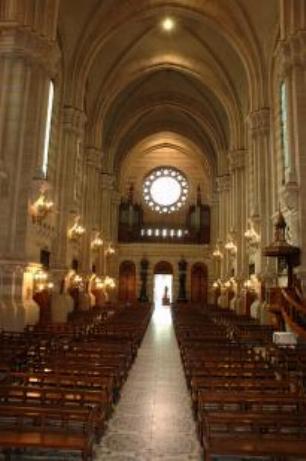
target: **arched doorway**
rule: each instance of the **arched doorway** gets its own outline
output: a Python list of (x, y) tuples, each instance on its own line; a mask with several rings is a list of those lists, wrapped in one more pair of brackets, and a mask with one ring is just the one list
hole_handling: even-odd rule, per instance
[(136, 267), (133, 261), (124, 261), (120, 264), (119, 271), (119, 279), (118, 298), (120, 302), (134, 302), (136, 299)]
[(166, 306), (170, 305), (173, 300), (173, 267), (169, 262), (165, 261), (160, 261), (155, 265), (154, 270), (154, 301), (155, 307)]
[(207, 299), (208, 277), (208, 273), (207, 266), (202, 263), (195, 263), (191, 269), (191, 302), (198, 303), (207, 303)]

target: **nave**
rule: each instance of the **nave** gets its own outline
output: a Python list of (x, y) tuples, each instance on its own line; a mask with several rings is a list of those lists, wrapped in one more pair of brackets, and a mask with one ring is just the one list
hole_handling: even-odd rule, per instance
[(196, 430), (191, 408), (191, 400), (186, 385), (179, 352), (172, 323), (171, 312), (169, 307), (156, 306), (152, 318), (135, 362), (123, 389), (121, 398), (109, 423), (108, 428), (96, 453), (96, 461), (160, 461), (200, 461), (202, 451), (196, 435)]

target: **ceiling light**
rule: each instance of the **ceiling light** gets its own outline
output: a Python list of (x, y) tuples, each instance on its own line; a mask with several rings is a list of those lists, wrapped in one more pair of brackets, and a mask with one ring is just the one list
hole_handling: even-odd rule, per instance
[(162, 22), (162, 27), (165, 31), (169, 32), (174, 29), (175, 24), (173, 19), (169, 17), (166, 17)]

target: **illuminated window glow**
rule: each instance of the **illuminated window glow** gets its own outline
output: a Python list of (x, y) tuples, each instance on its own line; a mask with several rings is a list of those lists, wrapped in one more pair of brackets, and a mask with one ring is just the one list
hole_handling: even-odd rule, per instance
[(172, 167), (161, 167), (150, 172), (144, 180), (143, 187), (143, 196), (146, 203), (151, 209), (161, 214), (167, 214), (175, 212), (183, 206), (186, 201), (188, 194), (188, 183), (186, 178), (182, 172)]
[(282, 81), (280, 91), (281, 120), (281, 134), (282, 150), (284, 167), (286, 170), (289, 166), (289, 153), (288, 130), (288, 121), (287, 98), (287, 92), (286, 83)]
[(48, 101), (47, 110), (46, 125), (45, 130), (44, 145), (43, 158), (42, 167), (42, 171), (45, 177), (47, 176), (49, 151), (50, 140), (51, 128), (52, 115), (54, 96), (54, 85), (52, 81), (51, 80), (49, 84)]

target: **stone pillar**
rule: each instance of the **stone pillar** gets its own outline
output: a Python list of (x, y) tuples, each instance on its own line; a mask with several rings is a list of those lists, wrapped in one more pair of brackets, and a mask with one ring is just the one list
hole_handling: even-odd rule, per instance
[(291, 242), (301, 247), (301, 265), (299, 269), (299, 274), (302, 280), (304, 291), (306, 286), (306, 169), (306, 133), (305, 129), (306, 109), (306, 90), (305, 86), (306, 72), (306, 0), (280, 0), (281, 22), (281, 37), (278, 60), (280, 79), (286, 83), (288, 112), (289, 164), (285, 172), (285, 182), (282, 189), (282, 196), (286, 220), (290, 226)]
[(105, 173), (103, 173), (101, 177), (101, 219), (102, 231), (104, 239), (108, 241), (111, 241), (113, 237), (112, 226), (112, 221), (113, 221), (112, 217), (115, 212), (112, 208), (113, 196), (116, 192), (114, 188), (115, 179), (113, 175)]
[(233, 151), (229, 154), (231, 175), (232, 205), (231, 210), (233, 218), (232, 219), (232, 226), (235, 231), (235, 242), (237, 245), (237, 278), (239, 279), (244, 277), (247, 271), (246, 254), (246, 248), (244, 236), (244, 233), (246, 229), (246, 192), (245, 169), (245, 163), (246, 151), (241, 149), (242, 150)]
[(230, 180), (230, 175), (226, 173), (226, 175), (218, 177), (217, 180), (219, 196), (219, 239), (223, 246), (221, 250), (224, 256), (222, 260), (221, 269), (221, 278), (228, 278), (229, 274), (229, 258), (227, 252), (224, 248), (224, 244), (226, 243), (230, 229), (229, 224), (229, 206)]
[[(39, 235), (33, 227), (28, 211), (32, 198), (34, 178), (44, 179), (42, 165), (47, 115), (47, 108), (50, 80), (55, 77), (60, 55), (55, 39), (59, 1), (50, 2), (45, 12), (41, 2), (35, 0), (31, 2), (13, 2), (6, 0), (1, 2), (0, 13), (1, 29), (0, 40), (0, 272), (5, 275), (1, 278), (0, 297), (1, 308), (6, 311), (6, 328), (22, 329), (27, 321), (27, 306), (34, 306), (33, 301), (25, 297), (23, 288), (26, 269), (29, 262), (38, 261), (39, 255), (39, 245), (37, 241), (45, 243), (49, 239), (49, 235)], [(15, 319), (12, 325), (8, 319)]]
[(91, 250), (90, 245), (95, 233), (99, 232), (104, 240), (100, 218), (101, 202), (100, 185), (101, 163), (102, 157), (101, 150), (89, 146), (86, 150), (86, 186), (84, 204), (83, 209), (84, 221), (87, 231), (84, 237), (83, 243), (82, 260), (82, 267), (85, 272), (91, 271), (92, 264), (96, 264), (97, 273), (102, 273), (102, 249), (94, 253)]
[(271, 162), (270, 141), (270, 111), (267, 107), (253, 112), (249, 115), (248, 122), (249, 120), (250, 148), (249, 153), (251, 166), (249, 172), (251, 175), (250, 180), (252, 187), (250, 191), (251, 195), (251, 217), (255, 225), (261, 236), (261, 248), (259, 248), (256, 260), (256, 273), (259, 274), (265, 269), (265, 262), (262, 256), (262, 250), (270, 241), (272, 234), (272, 192), (272, 176), (271, 172), (272, 166)]
[(73, 258), (80, 259), (81, 249), (81, 242), (73, 243), (67, 240), (67, 234), (68, 228), (72, 226), (75, 216), (80, 215), (82, 224), (84, 217), (82, 211), (82, 197), (84, 193), (85, 184), (84, 151), (84, 138), (86, 117), (84, 112), (72, 107), (65, 107), (63, 110), (63, 137), (61, 151), (61, 176), (59, 182), (58, 211), (58, 220), (57, 224), (59, 237), (54, 245), (54, 265), (56, 268), (63, 267), (69, 268)]

